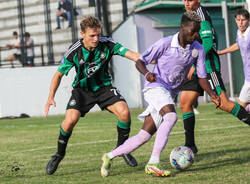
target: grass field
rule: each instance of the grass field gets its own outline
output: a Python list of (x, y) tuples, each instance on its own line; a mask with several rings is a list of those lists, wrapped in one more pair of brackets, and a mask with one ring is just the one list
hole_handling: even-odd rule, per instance
[[(54, 175), (48, 176), (44, 173), (47, 162), (56, 151), (56, 147), (59, 130), (59, 125), (65, 116), (38, 117), (23, 119), (0, 120), (0, 184), (7, 184), (95, 184), (101, 183), (112, 184), (151, 184), (162, 183), (175, 184), (179, 183), (184, 184), (188, 183), (197, 184), (241, 184), (250, 183), (250, 127), (242, 123), (231, 115), (215, 109), (213, 104), (201, 104), (199, 107), (200, 115), (196, 116), (197, 121), (196, 126), (196, 140), (199, 151), (195, 157), (195, 161), (192, 167), (183, 172), (178, 172), (171, 168), (169, 161), (169, 155), (172, 149), (178, 145), (183, 145), (184, 141), (183, 124), (181, 114), (177, 107), (179, 119), (172, 131), (168, 143), (161, 156), (162, 166), (169, 169), (174, 172), (173, 176), (166, 178), (160, 178), (146, 175), (144, 172), (144, 167), (150, 156), (154, 142), (154, 138), (133, 153), (139, 163), (138, 167), (132, 168), (126, 165), (122, 158), (116, 158), (113, 162), (111, 170), (111, 176), (103, 179), (100, 175), (101, 158), (104, 153), (110, 151), (116, 144), (117, 135), (116, 130), (116, 118), (111, 114), (107, 112), (102, 112), (90, 113), (79, 121), (69, 142), (66, 156)], [(144, 109), (131, 109), (132, 119), (131, 135), (135, 135), (143, 125), (135, 118)]]

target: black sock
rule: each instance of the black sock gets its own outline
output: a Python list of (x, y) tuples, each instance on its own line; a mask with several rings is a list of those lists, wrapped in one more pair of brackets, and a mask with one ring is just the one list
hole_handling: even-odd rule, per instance
[(236, 117), (242, 121), (243, 122), (249, 125), (250, 125), (250, 114), (244, 109), (246, 108), (244, 108), (240, 105), (238, 112), (237, 114), (236, 112)]
[(67, 133), (63, 131), (61, 127), (60, 128), (60, 133), (58, 139), (58, 149), (57, 153), (62, 156), (64, 157), (65, 153), (66, 153), (66, 149), (68, 141), (71, 135), (71, 132)]
[(130, 131), (130, 128), (126, 129), (123, 129), (117, 126), (118, 135), (117, 146), (117, 147), (121, 145), (128, 139)]
[(183, 113), (184, 130), (185, 132), (185, 145), (187, 146), (191, 146), (195, 145), (194, 131), (195, 125), (195, 116), (193, 112), (189, 113)]

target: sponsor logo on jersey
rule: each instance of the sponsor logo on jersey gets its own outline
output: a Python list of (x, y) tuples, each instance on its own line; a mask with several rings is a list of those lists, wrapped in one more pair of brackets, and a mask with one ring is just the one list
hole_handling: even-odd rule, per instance
[(95, 73), (100, 67), (99, 65), (95, 65), (97, 66), (93, 66), (88, 69), (87, 72), (88, 77), (89, 77)]

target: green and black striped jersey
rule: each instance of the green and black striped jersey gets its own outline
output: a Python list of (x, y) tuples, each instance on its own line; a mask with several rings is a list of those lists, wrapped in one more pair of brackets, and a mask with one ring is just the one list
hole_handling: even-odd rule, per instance
[(201, 6), (195, 11), (200, 15), (200, 16), (202, 20), (201, 22), (200, 37), (202, 41), (202, 45), (204, 48), (206, 55), (206, 65), (207, 73), (210, 73), (214, 71), (220, 72), (220, 63), (219, 58), (217, 52), (218, 43), (218, 39), (217, 34), (213, 26), (212, 21), (209, 14), (205, 8)]
[(58, 69), (59, 72), (67, 75), (71, 68), (75, 66), (76, 74), (75, 79), (72, 84), (73, 88), (81, 88), (85, 91), (98, 91), (100, 88), (111, 85), (112, 78), (109, 72), (109, 63), (113, 55), (119, 55), (124, 56), (128, 49), (123, 47), (121, 44), (114, 41), (108, 37), (100, 37), (99, 42), (95, 50), (91, 51), (87, 50), (82, 43), (83, 39), (79, 40), (70, 46), (68, 50), (63, 57), (63, 58)]

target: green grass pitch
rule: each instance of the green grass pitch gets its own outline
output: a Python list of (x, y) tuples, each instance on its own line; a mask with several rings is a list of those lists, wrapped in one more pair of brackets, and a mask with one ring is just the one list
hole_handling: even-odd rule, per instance
[[(144, 167), (150, 156), (154, 141), (155, 136), (147, 143), (133, 153), (139, 164), (136, 168), (132, 168), (126, 165), (121, 157), (114, 159), (111, 169), (111, 175), (106, 178), (102, 178), (100, 174), (101, 160), (102, 155), (115, 147), (117, 138), (116, 125), (117, 120), (115, 116), (105, 111), (99, 112), (89, 113), (85, 118), (81, 118), (75, 128), (70, 140), (66, 155), (54, 175), (48, 176), (45, 172), (46, 165), (50, 158), (56, 151), (57, 139), (59, 131), (59, 125), (65, 116), (49, 116), (48, 118), (38, 117), (22, 119), (0, 120), (0, 184), (96, 184), (100, 183), (109, 184), (153, 184), (158, 183), (177, 184), (245, 184), (250, 183), (250, 127), (244, 124), (231, 115), (220, 110), (215, 109), (213, 104), (200, 104), (199, 108), (200, 114), (196, 116), (196, 142), (199, 149), (198, 155), (195, 156), (195, 161), (191, 168), (182, 172), (176, 171), (171, 168), (169, 161), (169, 155), (172, 149), (178, 145), (183, 145), (184, 141), (183, 124), (179, 108), (177, 108), (178, 120), (170, 135), (168, 143), (163, 152), (161, 158), (161, 165), (174, 173), (172, 177), (160, 178), (146, 175), (144, 172)], [(140, 130), (142, 123), (137, 120), (137, 115), (144, 109), (131, 109), (132, 121), (131, 136), (136, 134)]]

